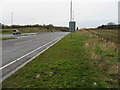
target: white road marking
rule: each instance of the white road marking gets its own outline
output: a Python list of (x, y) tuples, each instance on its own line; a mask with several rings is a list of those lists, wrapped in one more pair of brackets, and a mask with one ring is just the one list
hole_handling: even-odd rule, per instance
[(30, 42), (33, 40), (29, 40), (28, 41), (17, 43), (13, 45), (18, 45)]
[(0, 68), (0, 70), (1, 70), (7, 67), (16, 62), (29, 55), (33, 53), (43, 47), (53, 42), (54, 41), (61, 39), (59, 38), (56, 39), (51, 41), (47, 43), (42, 46), (41, 46), (34, 50), (28, 53), (17, 59), (7, 64)]
[(16, 38), (25, 38), (30, 36), (19, 36)]
[[(52, 40), (56, 42), (53, 43), (49, 46), (36, 55), (27, 61), (25, 62), (24, 63), (13, 70), (1, 78), (0, 77), (0, 82), (4, 81), (4, 80), (10, 76), (10, 75), (14, 73), (21, 68), (34, 59), (42, 53), (48, 49), (60, 40), (64, 37), (64, 36), (60, 38), (57, 39), (59, 40), (55, 39), (58, 41)], [(52, 42), (52, 41), (51, 40), (51, 42)]]

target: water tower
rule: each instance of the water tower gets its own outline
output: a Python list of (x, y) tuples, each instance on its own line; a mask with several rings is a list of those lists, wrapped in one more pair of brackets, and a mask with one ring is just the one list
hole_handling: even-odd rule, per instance
[(69, 26), (69, 30), (70, 32), (74, 32), (76, 28), (76, 22), (74, 20), (73, 15), (72, 4), (72, 0), (71, 0), (70, 5), (70, 17)]

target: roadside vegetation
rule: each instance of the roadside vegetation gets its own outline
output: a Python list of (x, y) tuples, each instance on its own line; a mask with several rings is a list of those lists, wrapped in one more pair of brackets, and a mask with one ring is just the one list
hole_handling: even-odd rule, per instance
[(68, 30), (68, 28), (66, 27), (58, 27), (51, 25), (53, 24), (47, 25), (39, 25), (35, 24), (37, 25), (11, 25), (13, 26), (2, 25), (2, 30), (0, 30), (0, 33), (5, 34), (12, 34), (12, 30), (15, 29), (16, 29), (22, 32), (23, 33), (34, 33), (47, 32), (58, 32), (62, 31), (63, 32), (67, 32)]
[(71, 34), (74, 36), (71, 39), (69, 35), (64, 38), (59, 42), (30, 62), (19, 70), (4, 81), (3, 82), (3, 88), (116, 88), (118, 87), (117, 82), (118, 84), (117, 78), (118, 80), (118, 65), (117, 67), (118, 59), (118, 51), (116, 46), (114, 43), (108, 42), (107, 43), (89, 32), (85, 30), (81, 30)]
[(11, 39), (15, 39), (17, 38), (9, 37), (4, 37), (0, 38), (0, 40), (7, 40)]
[(94, 34), (96, 34), (96, 36), (98, 36), (102, 38), (107, 40), (108, 42), (108, 40), (114, 42), (115, 43), (119, 43), (119, 37), (118, 39), (119, 34), (119, 30), (115, 29), (117, 30), (112, 29), (114, 30), (110, 29), (86, 29), (89, 31)]
[(34, 33), (47, 32), (47, 30), (46, 29), (36, 28), (15, 28), (11, 29), (2, 29), (2, 34), (12, 34), (13, 33), (12, 30), (16, 29), (20, 31), (22, 33)]

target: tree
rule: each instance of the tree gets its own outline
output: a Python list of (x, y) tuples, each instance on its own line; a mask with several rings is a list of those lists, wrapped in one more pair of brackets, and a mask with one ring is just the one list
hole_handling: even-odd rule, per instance
[(52, 30), (54, 26), (51, 24), (50, 24), (47, 26), (50, 31), (53, 32)]
[(106, 25), (117, 25), (113, 22), (110, 22)]

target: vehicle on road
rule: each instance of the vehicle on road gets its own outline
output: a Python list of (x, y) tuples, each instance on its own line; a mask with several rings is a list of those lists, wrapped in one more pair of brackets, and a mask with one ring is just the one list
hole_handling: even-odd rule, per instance
[(14, 31), (13, 29), (13, 35), (21, 35), (21, 32), (20, 31), (15, 29)]

